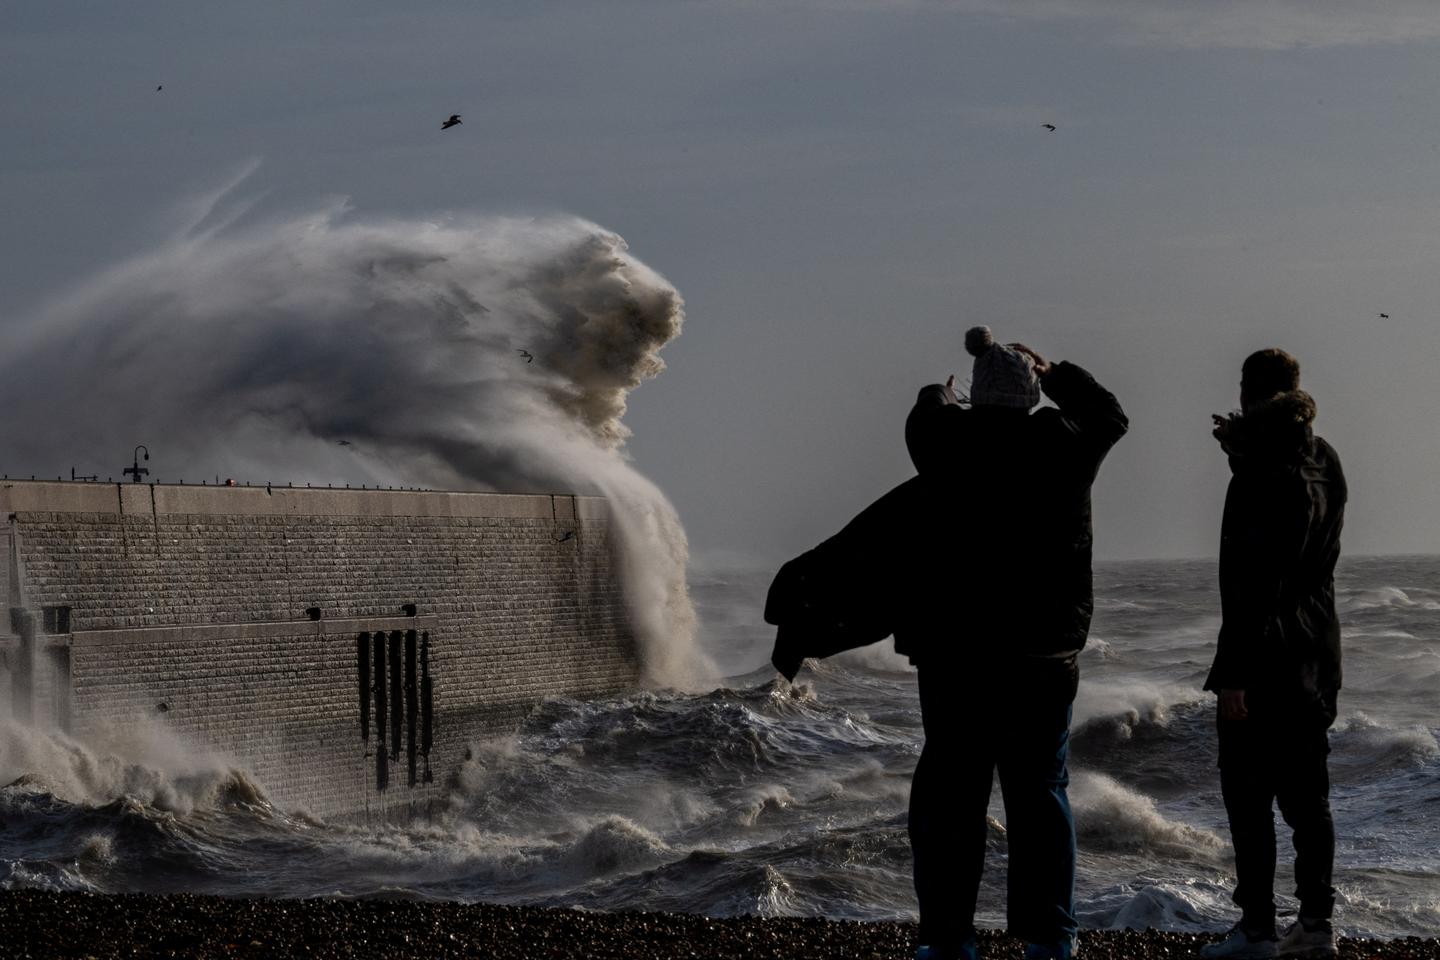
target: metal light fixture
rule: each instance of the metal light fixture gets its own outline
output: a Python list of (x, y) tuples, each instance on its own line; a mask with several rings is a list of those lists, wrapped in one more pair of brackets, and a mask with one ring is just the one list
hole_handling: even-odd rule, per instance
[(140, 458), (140, 451), (144, 451), (144, 460), (148, 461), (149, 457), (148, 448), (142, 444), (136, 446), (134, 453), (134, 462), (132, 467), (123, 469), (122, 474), (132, 475), (132, 482), (139, 483), (142, 475), (148, 476), (149, 473), (148, 468), (143, 468), (139, 466)]

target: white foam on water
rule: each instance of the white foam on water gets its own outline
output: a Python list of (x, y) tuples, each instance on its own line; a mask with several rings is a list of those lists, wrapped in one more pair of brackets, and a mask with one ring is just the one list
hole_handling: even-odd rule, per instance
[(0, 722), (0, 786), (10, 785), (9, 789), (45, 793), (70, 804), (96, 806), (120, 799), (130, 799), (150, 808), (184, 816), (198, 809), (210, 809), (229, 803), (267, 804), (263, 793), (239, 766), (219, 755), (200, 750), (161, 726), (141, 717), (112, 726), (103, 739), (88, 745), (57, 731), (43, 730), (9, 721)]
[(671, 849), (660, 837), (626, 817), (615, 815), (607, 815), (587, 823), (581, 828), (579, 836), (566, 850), (563, 861), (565, 867), (588, 879), (652, 866), (673, 856)]
[(1137, 852), (1189, 861), (1217, 859), (1226, 847), (1225, 842), (1214, 832), (1164, 817), (1151, 798), (1099, 773), (1078, 771), (1073, 773), (1069, 794), (1075, 816), (1077, 837), (1081, 846), (1089, 850)]
[(1440, 601), (1430, 597), (1412, 597), (1412, 593), (1420, 594), (1433, 592), (1428, 590), (1406, 590), (1396, 586), (1385, 585), (1379, 587), (1341, 591), (1337, 605), (1342, 613), (1350, 613), (1389, 608), (1402, 609), (1416, 609), (1428, 611), (1440, 610)]
[(1332, 764), (1337, 762), (1359, 765), (1370, 774), (1386, 768), (1420, 768), (1435, 763), (1440, 757), (1440, 743), (1432, 730), (1419, 725), (1396, 728), (1374, 721), (1363, 711), (1356, 711), (1340, 720), (1331, 733), (1333, 756)]
[(1139, 724), (1167, 725), (1173, 707), (1198, 702), (1210, 696), (1195, 687), (1183, 684), (1155, 683), (1123, 677), (1092, 679), (1083, 675), (1072, 712), (1072, 729), (1079, 730), (1091, 725), (1109, 725), (1124, 738)]
[(744, 827), (754, 827), (767, 812), (783, 810), (795, 804), (795, 798), (786, 787), (776, 784), (765, 784), (754, 787), (735, 809), (734, 816), (737, 823)]
[(1077, 905), (1077, 914), (1083, 926), (1104, 929), (1162, 930), (1199, 932), (1225, 929), (1234, 920), (1230, 886), (1215, 879), (1201, 878), (1163, 878), (1142, 875), (1106, 888), (1084, 898)]

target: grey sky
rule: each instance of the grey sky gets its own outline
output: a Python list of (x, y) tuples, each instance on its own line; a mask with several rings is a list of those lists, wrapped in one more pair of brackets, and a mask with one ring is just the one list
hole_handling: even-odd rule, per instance
[[(0, 323), (28, 314), (46, 297), (168, 233), (178, 203), (263, 158), (248, 184), (263, 209), (292, 210), (339, 193), (365, 214), (573, 213), (613, 229), (687, 297), (686, 332), (664, 352), (670, 368), (631, 397), (634, 462), (672, 497), (701, 557), (734, 552), (776, 559), (809, 547), (909, 473), (900, 427), (918, 386), (968, 369), (959, 338), (973, 322), (1089, 368), (1125, 402), (1134, 427), (1106, 464), (1096, 491), (1097, 549), (1104, 556), (1211, 555), (1227, 470), (1208, 432), (1208, 414), (1234, 407), (1239, 363), (1251, 349), (1276, 344), (1295, 351), (1353, 485), (1346, 546), (1353, 552), (1440, 552), (1440, 378), (1440, 268), (1440, 13), (1433, 4), (1158, 0), (432, 3), (403, 11), (386, 3), (104, 4), (19, 0), (0, 12)], [(454, 111), (465, 123), (441, 135), (438, 122)]]

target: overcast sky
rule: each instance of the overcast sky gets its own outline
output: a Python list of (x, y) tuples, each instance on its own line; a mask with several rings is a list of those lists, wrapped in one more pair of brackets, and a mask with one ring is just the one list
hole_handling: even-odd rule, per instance
[[(167, 235), (177, 204), (261, 159), (247, 186), (277, 213), (343, 194), (363, 215), (576, 214), (624, 235), (633, 253), (675, 284), (688, 302), (685, 331), (663, 354), (670, 368), (631, 396), (633, 461), (673, 499), (699, 557), (783, 558), (812, 546), (909, 473), (902, 423), (919, 385), (969, 371), (960, 336), (975, 322), (1089, 369), (1125, 403), (1133, 428), (1105, 465), (1095, 491), (1098, 554), (1109, 557), (1213, 556), (1227, 469), (1209, 433), (1209, 415), (1235, 407), (1240, 362), (1250, 350), (1276, 344), (1297, 353), (1321, 413), (1316, 428), (1339, 448), (1352, 488), (1346, 544), (1351, 553), (1440, 552), (1440, 325), (1440, 12), (1432, 1), (1355, 3), (1320, 0), (803, 0), (664, 2), (297, 2), (110, 4), (13, 0), (0, 10), (0, 325), (32, 315), (47, 298)], [(465, 123), (441, 134), (438, 122), (455, 111)]]

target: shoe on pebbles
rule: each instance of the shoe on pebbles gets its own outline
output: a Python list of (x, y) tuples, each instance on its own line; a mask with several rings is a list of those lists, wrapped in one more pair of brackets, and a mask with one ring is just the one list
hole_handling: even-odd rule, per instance
[(1260, 960), (1277, 957), (1277, 938), (1272, 934), (1256, 934), (1249, 932), (1237, 924), (1220, 940), (1202, 947), (1199, 952), (1199, 956), (1213, 960)]
[(1073, 960), (1076, 956), (1076, 943), (1073, 939), (1067, 938), (1056, 942), (1048, 943), (1027, 943), (1024, 949), (1023, 960)]
[(1313, 920), (1301, 917), (1287, 931), (1277, 944), (1276, 956), (1283, 957), (1304, 958), (1316, 960), (1326, 960), (1337, 956), (1337, 943), (1331, 923), (1328, 919)]
[(915, 955), (915, 960), (979, 960), (978, 944), (974, 937), (969, 937), (954, 951), (944, 951), (935, 947), (923, 945), (918, 948)]

